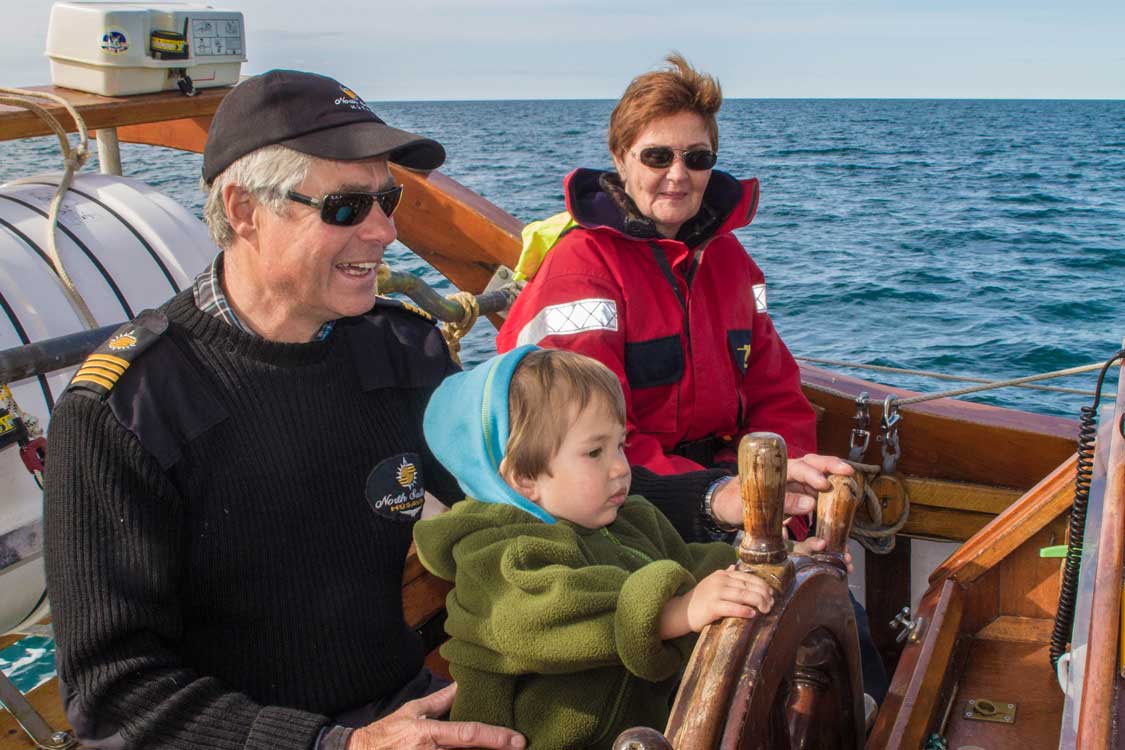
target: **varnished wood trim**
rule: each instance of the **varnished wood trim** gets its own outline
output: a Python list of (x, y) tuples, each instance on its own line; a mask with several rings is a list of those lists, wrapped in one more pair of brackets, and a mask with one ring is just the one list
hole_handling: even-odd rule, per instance
[(1125, 417), (1125, 376), (1119, 380), (1116, 410), (1112, 422), (1100, 433), (1099, 438), (1110, 435), (1103, 509), (1098, 545), (1098, 555), (1092, 600), (1086, 668), (1084, 676), (1077, 743), (1079, 750), (1108, 747), (1112, 729), (1115, 686), (1117, 678), (1119, 628), (1121, 613), (1123, 555), (1125, 551), (1125, 536), (1121, 533), (1125, 520), (1125, 441), (1118, 426)]
[(1073, 485), (1076, 467), (1076, 456), (1072, 456), (1001, 514), (985, 526), (978, 535), (960, 548), (928, 577), (932, 586), (945, 578), (953, 577), (964, 585), (974, 581), (1059, 516), (1067, 511), (1073, 500)]
[(981, 639), (1029, 643), (1048, 643), (1053, 629), (1053, 619), (1012, 616), (999, 616), (977, 633), (976, 637)]
[(123, 142), (153, 145), (197, 153), (203, 153), (212, 117), (208, 115), (199, 117), (187, 118), (155, 123), (121, 126), (117, 128), (118, 140)]
[[(75, 107), (90, 130), (196, 117), (208, 117), (213, 114), (222, 100), (231, 89), (226, 87), (200, 89), (195, 96), (187, 97), (177, 91), (124, 97), (106, 97), (53, 86), (25, 87), (37, 91), (46, 91), (63, 97)], [(9, 106), (0, 106), (0, 140), (9, 140), (53, 134), (47, 125), (36, 115), (25, 109)], [(73, 133), (76, 129), (65, 109), (53, 104), (45, 104), (46, 108), (58, 117), (63, 127)]]
[(922, 600), (916, 615), (926, 618), (926, 629), (921, 643), (908, 645), (904, 650), (891, 683), (890, 688), (867, 743), (867, 749), (920, 748), (938, 705), (939, 689), (951, 661), (954, 647), (960, 632), (964, 601), (963, 590), (954, 580), (947, 580), (939, 587), (931, 587)]
[(392, 172), (396, 180), (404, 184), (403, 203), (395, 217), (399, 240), (449, 279), (461, 290), (481, 293), (499, 264), (514, 267), (520, 252), (522, 223), (472, 191), (439, 172), (419, 173), (392, 165)]
[[(1073, 452), (1077, 421), (1027, 413), (965, 401), (944, 399), (911, 405), (901, 410), (903, 417), (899, 430), (902, 453), (898, 467), (904, 474), (1026, 490)], [(848, 455), (850, 430), (854, 425), (855, 397), (865, 390), (872, 401), (870, 412), (873, 430), (877, 430), (882, 413), (882, 401), (888, 393), (904, 398), (916, 393), (838, 374), (802, 363), (801, 370), (805, 394), (814, 403), (826, 408), (825, 416), (818, 426), (819, 452), (835, 455)], [(867, 463), (880, 464), (880, 443), (872, 439), (863, 460)]]
[(899, 533), (929, 539), (938, 539), (961, 542), (967, 541), (984, 528), (993, 520), (994, 516), (987, 514), (917, 505), (912, 505), (909, 518)]
[(912, 505), (921, 505), (996, 515), (1000, 514), (1021, 497), (1021, 491), (978, 484), (945, 481), (916, 477), (907, 477), (905, 481), (906, 488)]

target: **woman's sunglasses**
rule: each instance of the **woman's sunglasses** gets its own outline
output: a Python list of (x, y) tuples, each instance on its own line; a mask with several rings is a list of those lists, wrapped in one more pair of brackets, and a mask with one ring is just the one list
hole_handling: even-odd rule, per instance
[(399, 185), (386, 190), (375, 192), (350, 192), (330, 193), (318, 199), (293, 191), (287, 191), (286, 196), (289, 200), (320, 209), (320, 217), (324, 223), (335, 226), (351, 226), (361, 223), (368, 215), (374, 203), (378, 203), (380, 208), (387, 217), (391, 217), (400, 202), (403, 186)]
[(638, 153), (632, 153), (643, 165), (655, 169), (663, 169), (673, 166), (676, 154), (680, 154), (685, 166), (690, 170), (703, 171), (713, 168), (717, 160), (717, 152), (705, 149), (695, 149), (689, 150), (658, 146), (645, 147)]

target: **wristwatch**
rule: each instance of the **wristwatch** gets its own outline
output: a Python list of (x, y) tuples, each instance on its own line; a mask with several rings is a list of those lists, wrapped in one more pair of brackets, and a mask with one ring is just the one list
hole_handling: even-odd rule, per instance
[(712, 501), (715, 493), (729, 482), (734, 480), (734, 476), (723, 476), (713, 481), (708, 487), (703, 496), (701, 508), (704, 524), (716, 531), (727, 533), (740, 530), (740, 526), (727, 523), (715, 516), (712, 507)]

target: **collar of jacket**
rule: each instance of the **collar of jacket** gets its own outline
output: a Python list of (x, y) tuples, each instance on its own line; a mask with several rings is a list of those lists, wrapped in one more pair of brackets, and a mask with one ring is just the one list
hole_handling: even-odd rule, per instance
[[(612, 172), (579, 168), (568, 175), (564, 184), (567, 208), (577, 223), (587, 229), (602, 228), (631, 239), (648, 240), (663, 240), (651, 219), (640, 213), (632, 199), (627, 195), (617, 174)], [(675, 240), (693, 248), (714, 236), (733, 231), (749, 224), (755, 215), (759, 200), (759, 182), (756, 178), (740, 181), (725, 172), (714, 170), (706, 188), (699, 213), (682, 226)]]

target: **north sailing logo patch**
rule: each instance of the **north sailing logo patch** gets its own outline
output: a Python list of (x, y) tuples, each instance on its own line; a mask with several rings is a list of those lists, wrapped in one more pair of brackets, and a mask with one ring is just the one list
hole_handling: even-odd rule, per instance
[(420, 457), (414, 453), (403, 453), (391, 457), (380, 462), (370, 473), (366, 483), (365, 496), (375, 513), (388, 519), (410, 523), (418, 519), (424, 502), (424, 483)]

